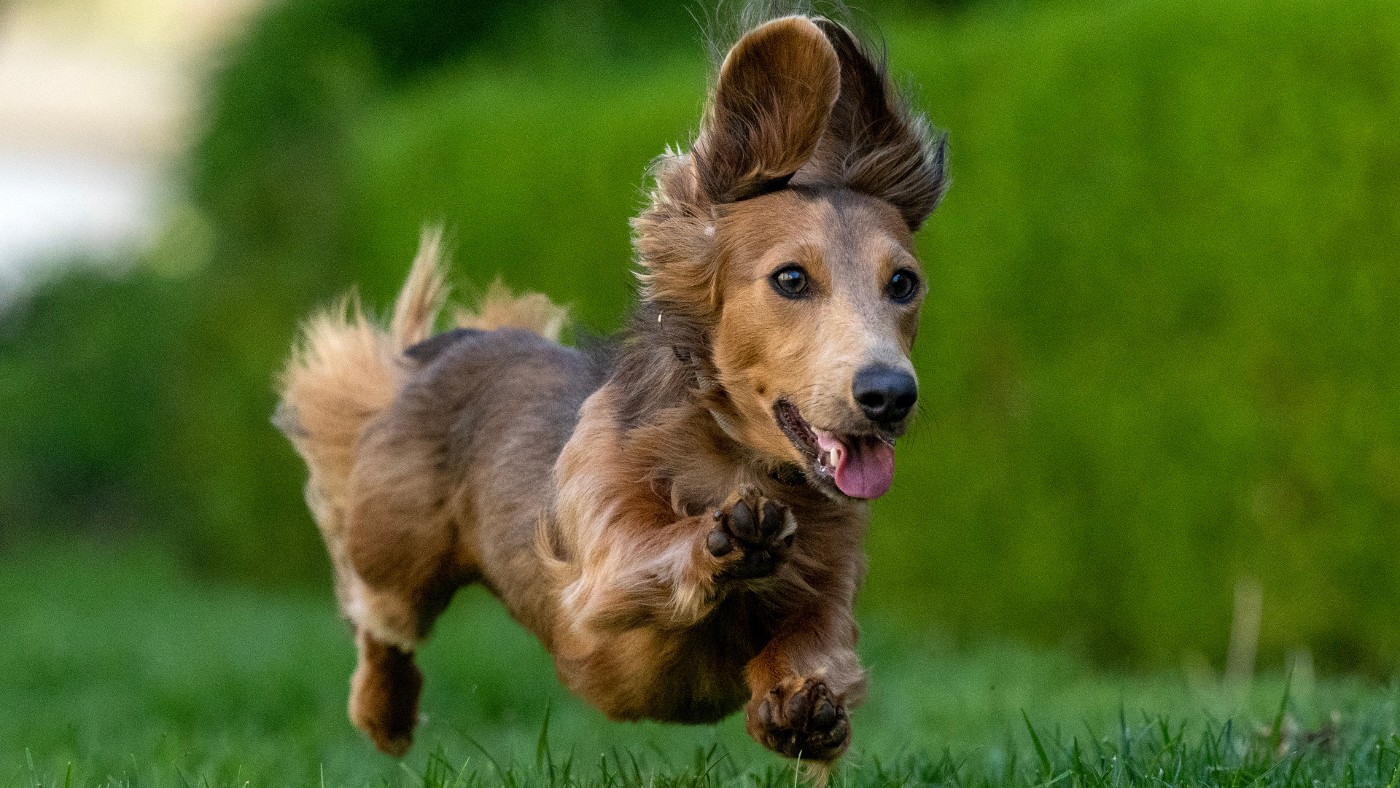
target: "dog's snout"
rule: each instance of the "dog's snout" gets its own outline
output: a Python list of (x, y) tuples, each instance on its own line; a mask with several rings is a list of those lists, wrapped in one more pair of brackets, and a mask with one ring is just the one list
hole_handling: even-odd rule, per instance
[(854, 378), (852, 391), (854, 399), (868, 418), (874, 422), (885, 424), (898, 421), (907, 416), (917, 400), (917, 384), (913, 376), (905, 371), (886, 366), (870, 366), (858, 372)]

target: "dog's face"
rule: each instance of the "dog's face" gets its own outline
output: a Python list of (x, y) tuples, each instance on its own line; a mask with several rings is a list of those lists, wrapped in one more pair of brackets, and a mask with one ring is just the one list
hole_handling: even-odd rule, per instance
[(716, 242), (723, 258), (719, 284), (720, 316), (713, 337), (712, 360), (734, 415), (725, 427), (736, 437), (768, 458), (796, 463), (821, 487), (854, 498), (876, 498), (889, 489), (894, 469), (894, 440), (904, 432), (918, 393), (909, 354), (917, 331), (919, 308), (925, 289), (920, 265), (913, 252), (911, 233), (896, 209), (881, 200), (844, 189), (789, 188), (735, 204), (716, 222)]
[(926, 285), (911, 237), (940, 199), (946, 184), (942, 140), (932, 138), (923, 117), (909, 111), (889, 84), (883, 70), (844, 28), (828, 20), (787, 17), (759, 26), (734, 45), (724, 61), (702, 129), (690, 153), (661, 159), (651, 206), (635, 223), (646, 298), (665, 315), (703, 335), (704, 362), (719, 392), (712, 411), (726, 431), (773, 465), (797, 464), (811, 482), (829, 494), (869, 500), (886, 492), (893, 478), (894, 440), (904, 433), (918, 394), (910, 357)]

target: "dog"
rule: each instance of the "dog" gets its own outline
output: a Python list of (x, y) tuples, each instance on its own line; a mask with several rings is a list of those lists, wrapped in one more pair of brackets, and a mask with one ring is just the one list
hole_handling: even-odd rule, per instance
[(435, 334), (447, 296), (438, 234), (427, 232), (386, 327), (368, 320), (354, 300), (309, 319), (282, 376), (276, 422), (309, 466), (306, 498), (333, 562), (338, 600), (358, 645), (348, 715), (386, 754), (403, 755), (411, 744), (422, 680), (413, 656), (458, 587), (481, 582), (550, 651), (562, 683), (611, 718), (710, 723), (743, 707), (748, 733), (782, 756), (829, 766), (852, 740), (849, 714), (867, 692), (852, 605), (866, 568), (862, 548), (869, 503), (893, 483), (895, 440), (905, 433), (918, 396), (911, 354), (926, 288), (912, 238), (947, 189), (945, 141), (891, 84), (884, 65), (846, 26), (823, 17), (794, 14), (753, 25), (723, 56), (698, 133), (688, 151), (668, 150), (654, 162), (648, 203), (632, 223), (640, 282), (635, 317), (612, 349), (566, 347), (556, 342), (565, 313), (542, 295), (490, 290), (477, 311), (459, 313), (451, 330)]

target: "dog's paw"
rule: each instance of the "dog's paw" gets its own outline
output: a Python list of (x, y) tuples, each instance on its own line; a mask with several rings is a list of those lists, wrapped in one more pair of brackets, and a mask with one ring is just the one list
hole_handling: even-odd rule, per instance
[(715, 512), (716, 527), (707, 537), (706, 546), (711, 555), (721, 562), (720, 576), (741, 580), (765, 577), (773, 574), (786, 555), (796, 533), (796, 522), (788, 507), (763, 497), (755, 488), (745, 488), (721, 509)]
[(767, 748), (782, 755), (807, 761), (828, 762), (840, 756), (850, 744), (851, 729), (847, 712), (822, 679), (811, 677), (793, 677), (780, 682), (765, 695), (750, 702), (747, 712), (747, 728), (752, 737)]
[(352, 677), (348, 711), (351, 722), (368, 736), (379, 750), (395, 758), (403, 757), (412, 745), (414, 729), (418, 721), (418, 700), (423, 684), (422, 673), (413, 662), (412, 654), (374, 642), (369, 659), (363, 658)]

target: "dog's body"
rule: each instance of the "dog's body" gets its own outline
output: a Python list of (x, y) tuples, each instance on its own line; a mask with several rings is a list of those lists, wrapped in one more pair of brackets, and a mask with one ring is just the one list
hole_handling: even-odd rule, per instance
[(458, 587), (481, 581), (550, 649), (564, 683), (613, 718), (710, 722), (746, 705), (751, 735), (778, 753), (820, 762), (835, 759), (849, 743), (848, 711), (864, 694), (852, 607), (862, 574), (866, 500), (884, 493), (893, 475), (893, 439), (902, 433), (915, 395), (909, 354), (923, 291), (910, 235), (934, 207), (944, 188), (942, 147), (890, 89), (882, 70), (842, 27), (826, 20), (787, 16), (752, 29), (726, 56), (703, 128), (691, 152), (659, 159), (651, 206), (634, 222), (644, 285), (639, 313), (618, 349), (586, 352), (555, 343), (562, 313), (535, 295), (515, 300), (496, 294), (448, 333), (431, 336), (444, 298), (435, 237), (427, 236), (387, 331), (344, 312), (315, 318), (286, 373), (279, 422), (310, 466), (307, 496), (334, 563), (341, 606), (354, 626), (361, 659), (352, 685), (351, 717), (384, 751), (402, 753), (411, 741), (421, 680), (411, 656)]

